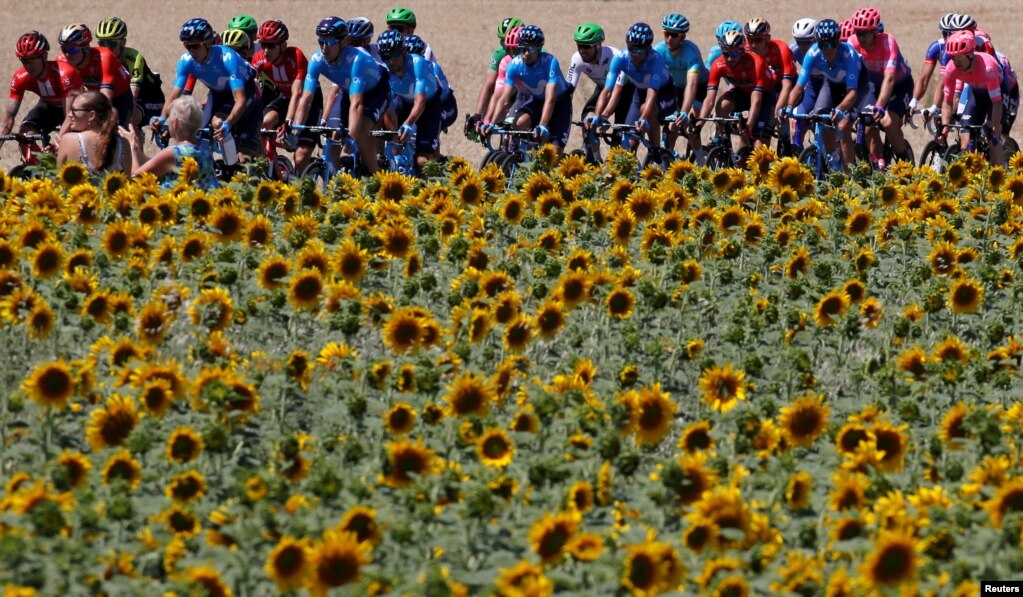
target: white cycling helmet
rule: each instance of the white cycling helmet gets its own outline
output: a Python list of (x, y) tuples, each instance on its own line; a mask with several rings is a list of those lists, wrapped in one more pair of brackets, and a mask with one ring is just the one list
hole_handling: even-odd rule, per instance
[(803, 18), (798, 20), (793, 24), (792, 31), (793, 38), (797, 41), (814, 41), (815, 28), (818, 21), (811, 18)]

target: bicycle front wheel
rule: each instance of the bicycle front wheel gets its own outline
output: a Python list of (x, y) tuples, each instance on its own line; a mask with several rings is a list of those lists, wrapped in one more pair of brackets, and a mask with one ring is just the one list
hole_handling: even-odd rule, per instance
[(820, 149), (815, 145), (811, 145), (804, 148), (798, 157), (799, 162), (811, 170), (817, 180), (822, 180), (828, 171), (828, 167), (827, 160), (820, 160)]
[(304, 177), (312, 178), (317, 185), (323, 190), (326, 191), (328, 180), (326, 174), (326, 166), (322, 159), (315, 159), (306, 167), (301, 176)]
[(1006, 136), (1004, 139), (1004, 155), (1007, 163), (1010, 158), (1021, 151), (1017, 142), (1010, 137)]
[(516, 153), (510, 152), (505, 152), (498, 163), (505, 175), (507, 180), (511, 180), (521, 160), (520, 156)]
[(500, 164), (499, 158), (508, 153), (501, 149), (495, 149), (487, 152), (480, 164), (479, 170), (481, 170), (489, 164), (493, 162)]
[(925, 146), (920, 158), (919, 167), (929, 166), (937, 173), (941, 173), (947, 164), (944, 160), (944, 156), (947, 148), (935, 140), (931, 140)]
[(706, 158), (706, 167), (712, 170), (718, 170), (732, 166), (732, 161), (730, 151), (724, 147), (716, 146), (708, 151)]
[(284, 182), (288, 182), (294, 178), (295, 172), (294, 166), (290, 160), (290, 159), (284, 156), (278, 156), (272, 165), (272, 179)]

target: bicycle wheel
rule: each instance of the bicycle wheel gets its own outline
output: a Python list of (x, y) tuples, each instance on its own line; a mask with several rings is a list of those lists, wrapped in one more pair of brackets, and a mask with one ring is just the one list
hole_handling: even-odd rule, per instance
[(729, 150), (723, 147), (716, 146), (707, 151), (706, 162), (707, 169), (718, 170), (732, 166), (732, 159)]
[(907, 161), (911, 163), (915, 163), (915, 155), (912, 147), (910, 143), (906, 140), (906, 146), (903, 152), (899, 153), (895, 152), (891, 145), (886, 141), (884, 149), (884, 155), (888, 168), (897, 161)]
[(501, 149), (495, 149), (493, 150), (489, 150), (481, 162), (479, 169), (481, 170), (486, 167), (489, 163), (494, 162), (500, 162), (497, 158), (507, 153)]
[(920, 158), (919, 167), (930, 166), (936, 173), (941, 173), (947, 164), (944, 160), (944, 155), (947, 149), (945, 146), (934, 140), (930, 140), (925, 146)]
[(1010, 137), (1006, 136), (1004, 139), (1004, 156), (1007, 162), (1014, 155), (1020, 152), (1020, 149), (1017, 142)]
[(513, 176), (518, 167), (521, 162), (521, 156), (517, 153), (505, 152), (505, 154), (498, 163), (505, 175), (509, 181)]
[(273, 165), (273, 179), (283, 182), (289, 182), (294, 177), (295, 173), (294, 166), (288, 157), (278, 156)]
[(753, 147), (748, 145), (739, 149), (735, 154), (734, 158), (736, 162), (734, 166), (744, 169), (748, 169), (748, 164), (749, 158), (753, 151)]
[(946, 165), (950, 164), (956, 160), (961, 152), (962, 152), (962, 148), (957, 144), (950, 144), (943, 154), (943, 160)]
[(804, 148), (798, 157), (799, 162), (811, 170), (814, 174), (817, 180), (821, 180), (826, 174), (828, 170), (827, 160), (820, 161), (820, 169), (818, 172), (819, 152), (819, 148), (815, 145), (811, 145)]
[(322, 159), (318, 158), (310, 162), (310, 163), (303, 172), (301, 176), (311, 178), (319, 185), (322, 190), (326, 191), (328, 181), (326, 175), (326, 166)]
[(29, 169), (29, 166), (26, 164), (19, 164), (11, 169), (8, 173), (8, 176), (19, 179), (24, 180), (28, 180), (32, 178), (32, 173)]

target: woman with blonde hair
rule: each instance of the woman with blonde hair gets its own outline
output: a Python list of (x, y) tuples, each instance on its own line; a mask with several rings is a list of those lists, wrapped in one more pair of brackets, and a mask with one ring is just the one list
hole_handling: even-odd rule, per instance
[(158, 178), (165, 187), (170, 187), (177, 183), (177, 175), (186, 158), (191, 158), (198, 164), (198, 177), (195, 183), (199, 188), (208, 189), (218, 186), (214, 173), (213, 158), (211, 150), (196, 145), (195, 140), (203, 121), (202, 108), (193, 96), (181, 96), (171, 103), (166, 123), (171, 139), (171, 145), (161, 150), (151, 157), (146, 157), (133, 125), (129, 125), (129, 131), (121, 130), (120, 134), (128, 143), (131, 149), (132, 163), (132, 175), (137, 176), (148, 171)]
[(77, 161), (85, 165), (90, 175), (96, 176), (113, 171), (128, 173), (130, 164), (126, 146), (118, 136), (118, 114), (107, 97), (100, 92), (90, 91), (78, 95), (73, 101), (70, 110), (70, 131), (61, 138), (57, 156), (57, 164), (61, 165), (69, 161)]

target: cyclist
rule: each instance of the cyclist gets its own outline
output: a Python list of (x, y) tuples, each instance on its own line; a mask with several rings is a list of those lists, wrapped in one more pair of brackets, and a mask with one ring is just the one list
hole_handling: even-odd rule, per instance
[[(511, 115), (520, 130), (532, 129), (539, 142), (550, 142), (561, 152), (567, 143), (570, 131), (573, 93), (566, 82), (558, 59), (543, 50), (545, 35), (539, 26), (526, 25), (519, 31), (518, 40), (521, 53), (508, 65), (505, 77), (505, 86), (497, 100), (496, 115), (504, 114), (512, 100), (512, 90), (518, 90), (517, 108)], [(496, 127), (490, 122), (483, 124), (482, 131), (486, 135)]]
[(338, 86), (340, 101), (325, 104), (328, 125), (348, 128), (350, 136), (356, 141), (363, 166), (370, 173), (376, 172), (379, 166), (376, 158), (375, 145), (369, 133), (380, 120), (390, 101), (389, 73), (386, 68), (361, 49), (342, 45), (348, 34), (346, 22), (335, 15), (321, 20), (315, 29), (320, 49), (310, 59), (303, 86), (303, 91), (295, 116), (295, 122), (305, 122), (309, 114), (321, 75)]
[[(943, 102), (941, 118), (942, 126), (940, 137), (946, 138), (952, 115), (951, 103), (957, 84), (970, 85), (970, 98), (960, 119), (963, 124), (985, 124), (990, 141), (990, 161), (997, 164), (1004, 163), (1002, 129), (1004, 125), (1002, 99), (1002, 70), (997, 60), (985, 52), (978, 52), (974, 34), (966, 29), (951, 34), (946, 42), (946, 51), (951, 58), (944, 70)], [(961, 140), (964, 151), (968, 146), (969, 140), (968, 135), (962, 135)]]
[[(913, 81), (910, 67), (903, 56), (895, 39), (891, 34), (877, 31), (882, 19), (875, 8), (861, 8), (853, 16), (854, 35), (850, 40), (851, 45), (859, 52), (863, 61), (868, 79), (868, 89), (861, 101), (861, 106), (873, 106), (874, 120), (885, 130), (888, 141), (896, 155), (905, 156), (909, 148), (902, 130), (903, 122), (913, 90)], [(880, 133), (874, 127), (868, 135), (868, 149), (871, 161), (878, 169), (885, 169)]]
[(842, 42), (848, 42), (854, 35), (855, 31), (853, 25), (853, 18), (843, 20), (840, 24), (840, 34)]
[(130, 85), (135, 105), (132, 122), (138, 130), (141, 124), (154, 116), (159, 116), (163, 108), (165, 101), (161, 78), (159, 74), (151, 70), (141, 52), (125, 45), (128, 32), (126, 23), (117, 16), (105, 19), (98, 24), (96, 35), (99, 46), (107, 48), (117, 56), (131, 75)]
[[(678, 13), (670, 13), (661, 20), (664, 40), (654, 47), (654, 51), (660, 54), (667, 66), (677, 94), (678, 114), (677, 124), (673, 127), (669, 125), (669, 134), (666, 140), (668, 150), (673, 150), (680, 126), (685, 124), (699, 109), (706, 95), (708, 72), (704, 64), (702, 55), (696, 44), (686, 38), (690, 27), (689, 19)], [(690, 135), (689, 146), (694, 150), (700, 146), (699, 135)]]
[(171, 102), (182, 95), (187, 79), (191, 75), (208, 86), (209, 94), (204, 107), (204, 126), (212, 127), (214, 139), (220, 141), (229, 133), (236, 141), (239, 155), (249, 158), (258, 155), (262, 107), (256, 82), (255, 69), (232, 49), (222, 45), (213, 45), (214, 31), (209, 22), (201, 18), (194, 18), (185, 22), (180, 28), (179, 37), (186, 51), (179, 60), (176, 71), (176, 76), (163, 111), (155, 124), (160, 125), (165, 123)]
[[(476, 125), (476, 132), (479, 133), (484, 123), (489, 122), (497, 122), (506, 115), (497, 111), (500, 104), (500, 98), (506, 85), (506, 78), (507, 68), (516, 57), (521, 53), (518, 40), (523, 26), (519, 25), (509, 30), (506, 35), (504, 41), (505, 55), (499, 63), (494, 93), (482, 119)], [(527, 96), (519, 97), (517, 90), (513, 88), (510, 92), (515, 100), (510, 109), (511, 113), (517, 113), (521, 102), (529, 100)]]
[(483, 83), (478, 94), (473, 113), (466, 116), (466, 120), (464, 128), (464, 134), (468, 139), (473, 140), (477, 133), (476, 129), (482, 121), (497, 87), (497, 83), (500, 79), (498, 74), (500, 63), (507, 54), (504, 42), (507, 34), (510, 30), (523, 24), (521, 20), (515, 17), (507, 17), (498, 24), (497, 33), (499, 45), (492, 53), (488, 68), (485, 74)]
[[(256, 35), (261, 48), (251, 60), (258, 72), (272, 80), (277, 92), (277, 97), (264, 102), (262, 128), (273, 129), (293, 122), (299, 104), (296, 98), (301, 97), (303, 84), (308, 68), (308, 61), (301, 49), (288, 44), (290, 34), (286, 25), (281, 20), (268, 20), (261, 24)], [(298, 136), (294, 155), (296, 172), (303, 172), (317, 143), (317, 136), (303, 131)], [(322, 93), (318, 85), (315, 90), (310, 110), (302, 125), (316, 125), (321, 118), (323, 101)]]
[[(429, 159), (438, 159), (440, 143), (440, 83), (429, 61), (420, 55), (407, 52), (403, 36), (395, 30), (389, 30), (380, 34), (377, 43), (381, 56), (390, 73), (389, 81), (391, 93), (391, 102), (385, 117), (389, 130), (397, 129), (399, 143), (406, 143), (414, 136), (417, 166), (421, 168)], [(401, 125), (395, 126), (399, 120)]]
[(244, 14), (238, 14), (229, 20), (226, 30), (241, 30), (246, 33), (252, 45), (253, 54), (260, 49), (258, 45), (255, 41), (257, 37), (259, 24), (252, 15)]
[[(577, 27), (573, 35), (577, 48), (571, 60), (566, 79), (574, 92), (584, 74), (594, 83), (594, 90), (585, 102), (581, 112), (581, 120), (585, 121), (595, 111), (598, 99), (605, 86), (611, 61), (618, 50), (611, 46), (604, 45), (605, 33), (599, 25), (592, 23), (585, 23)], [(619, 101), (614, 114), (614, 122), (620, 124), (625, 123), (635, 90), (636, 89), (627, 79), (623, 84)], [(592, 154), (592, 147), (584, 147), (587, 159), (592, 161), (596, 159)]]
[(744, 29), (749, 51), (762, 57), (772, 72), (775, 84), (774, 89), (776, 100), (774, 111), (776, 117), (780, 117), (783, 109), (789, 102), (789, 93), (796, 78), (796, 70), (792, 52), (782, 40), (771, 38), (771, 25), (766, 19), (754, 18), (747, 22)]
[[(74, 98), (84, 90), (78, 72), (66, 62), (48, 61), (49, 42), (42, 33), (34, 30), (22, 34), (16, 43), (16, 55), (23, 65), (13, 75), (8, 103), (0, 120), (0, 134), (10, 134), (26, 91), (31, 91), (39, 96), (40, 102), (28, 112), (21, 124), (19, 132), (23, 134), (48, 134), (57, 130), (59, 139), (70, 127), (70, 111)], [(5, 143), (0, 140), (0, 147)]]
[[(417, 24), (416, 14), (410, 9), (402, 7), (397, 7), (392, 9), (387, 13), (386, 20), (389, 29), (396, 30), (403, 35), (414, 34)], [(430, 45), (426, 42), (426, 49), (423, 55), (428, 61), (436, 61), (436, 57)]]
[(117, 112), (119, 126), (126, 127), (133, 117), (134, 111), (134, 99), (131, 89), (131, 76), (115, 54), (110, 49), (103, 47), (90, 47), (93, 37), (89, 28), (84, 24), (67, 25), (61, 32), (58, 39), (62, 52), (56, 60), (66, 62), (76, 69), (86, 89), (92, 91), (100, 91), (110, 100)]
[(715, 32), (715, 36), (717, 43), (708, 49), (708, 54), (706, 58), (706, 66), (708, 70), (715, 60), (722, 55), (721, 43), (726, 33), (730, 31), (736, 31), (743, 32), (743, 26), (738, 22), (731, 20), (726, 20), (719, 24)]
[[(858, 104), (859, 93), (865, 90), (865, 78), (861, 80), (862, 61), (858, 52), (849, 44), (840, 41), (840, 26), (834, 19), (824, 19), (815, 26), (816, 43), (807, 52), (803, 62), (802, 71), (790, 95), (788, 110), (797, 114), (809, 114), (831, 112), (834, 124), (842, 133), (840, 143), (845, 165), (851, 164), (855, 159), (855, 145), (852, 133), (852, 122), (849, 116)], [(797, 105), (796, 100), (801, 96), (802, 100)]]
[[(945, 43), (949, 35), (958, 29), (956, 23), (960, 15), (953, 13), (947, 13), (938, 20), (938, 27), (942, 37), (931, 42), (925, 53), (924, 61), (919, 78), (916, 81), (912, 97), (909, 103), (910, 111), (916, 109), (926, 92), (936, 67), (940, 62), (939, 77), (949, 59), (945, 49)], [(939, 84), (935, 89), (931, 108), (923, 111), (928, 115), (934, 115), (938, 113), (942, 95), (943, 84)]]
[[(714, 109), (718, 116), (726, 117), (735, 112), (748, 112), (744, 136), (758, 146), (768, 141), (773, 118), (774, 94), (774, 80), (765, 60), (758, 55), (747, 50), (743, 32), (730, 30), (719, 43), (722, 53), (712, 64), (710, 70), (707, 96), (702, 107), (700, 117), (707, 118)], [(718, 87), (722, 79), (727, 79), (733, 86), (718, 99)], [(749, 143), (744, 139), (744, 145)]]
[(349, 30), (349, 35), (346, 41), (347, 45), (364, 49), (368, 52), (379, 62), (380, 58), (376, 43), (373, 42), (374, 30), (374, 24), (366, 17), (357, 17), (346, 22)]
[(599, 96), (594, 114), (587, 119), (588, 126), (604, 126), (621, 101), (621, 89), (627, 79), (636, 89), (625, 120), (634, 124), (637, 134), (646, 134), (651, 144), (651, 152), (655, 155), (660, 152), (660, 125), (664, 123), (667, 116), (675, 112), (678, 106), (678, 95), (670, 73), (663, 57), (652, 48), (653, 29), (647, 23), (635, 23), (628, 30), (626, 36), (626, 49), (617, 52), (611, 62), (604, 88)]
[(802, 18), (794, 22), (792, 30), (793, 43), (788, 46), (791, 52), (797, 69), (801, 69), (803, 59), (810, 48), (816, 41), (815, 34), (815, 28), (818, 21), (812, 18)]
[[(430, 62), (441, 88), (440, 111), (441, 129), (445, 132), (457, 120), (458, 109), (456, 97), (440, 64), (436, 62)], [(411, 54), (416, 54), (422, 56), (425, 49), (425, 43), (420, 36), (413, 34), (404, 37), (405, 49)]]

